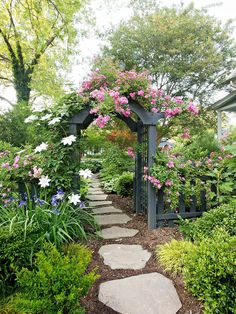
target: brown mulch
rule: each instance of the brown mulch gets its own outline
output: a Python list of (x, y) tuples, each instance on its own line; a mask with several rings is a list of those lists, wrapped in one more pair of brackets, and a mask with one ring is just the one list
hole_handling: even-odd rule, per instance
[[(125, 225), (125, 227), (134, 228), (139, 230), (139, 232), (135, 237), (109, 240), (91, 240), (88, 245), (94, 251), (92, 262), (90, 266), (91, 269), (96, 267), (101, 277), (92, 288), (86, 298), (82, 299), (82, 304), (86, 309), (86, 314), (111, 314), (118, 313), (102, 303), (98, 301), (98, 292), (100, 283), (107, 281), (145, 273), (158, 272), (164, 275), (172, 280), (174, 284), (182, 304), (182, 308), (178, 312), (178, 314), (198, 314), (202, 313), (203, 307), (201, 303), (189, 293), (185, 290), (183, 282), (180, 276), (173, 278), (170, 273), (166, 273), (161, 266), (160, 266), (155, 258), (155, 254), (156, 246), (170, 241), (173, 239), (179, 240), (183, 238), (177, 228), (159, 228), (155, 230), (147, 230), (147, 218), (143, 215), (134, 215), (132, 208), (132, 198), (123, 198), (119, 196), (111, 194), (107, 199), (112, 201), (114, 206), (121, 209), (125, 213), (132, 217), (132, 220)], [(134, 244), (140, 244), (144, 248), (153, 253), (152, 256), (143, 269), (139, 270), (111, 270), (109, 266), (104, 265), (102, 259), (99, 255), (98, 251), (102, 245), (111, 244), (111, 243)]]

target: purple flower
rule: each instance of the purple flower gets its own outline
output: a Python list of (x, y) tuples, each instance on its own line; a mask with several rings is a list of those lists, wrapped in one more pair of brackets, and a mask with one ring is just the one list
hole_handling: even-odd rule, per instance
[(25, 206), (26, 205), (26, 201), (21, 200), (18, 206), (19, 207)]

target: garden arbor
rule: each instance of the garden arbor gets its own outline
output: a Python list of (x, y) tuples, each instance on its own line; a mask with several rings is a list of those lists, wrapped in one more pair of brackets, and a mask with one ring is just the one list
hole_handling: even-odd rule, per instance
[[(137, 102), (132, 100), (129, 101), (129, 106), (131, 110), (137, 117), (135, 120), (130, 117), (126, 117), (114, 111), (115, 116), (125, 122), (132, 132), (136, 132), (138, 145), (143, 148), (136, 153), (135, 168), (134, 191), (134, 209), (136, 213), (147, 213), (148, 217), (148, 229), (155, 229), (157, 224), (156, 217), (157, 217), (156, 210), (156, 190), (150, 181), (144, 181), (143, 176), (144, 167), (148, 167), (150, 169), (153, 163), (153, 158), (156, 153), (157, 143), (157, 122), (165, 116), (161, 113), (156, 113), (148, 111)], [(80, 131), (87, 128), (94, 120), (95, 116), (90, 113), (90, 105), (88, 107), (77, 112), (69, 121), (69, 131), (70, 135), (80, 136)], [(74, 180), (74, 185), (75, 187), (79, 184), (79, 179), (78, 175), (75, 175)]]

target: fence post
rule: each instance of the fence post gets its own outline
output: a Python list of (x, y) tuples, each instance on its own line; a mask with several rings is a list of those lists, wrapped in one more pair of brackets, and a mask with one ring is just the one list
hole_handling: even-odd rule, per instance
[[(157, 224), (156, 217), (157, 216), (156, 209), (156, 190), (149, 180), (148, 182), (148, 228), (151, 229), (156, 229)], [(155, 156), (156, 152), (157, 145), (156, 142), (157, 136), (157, 132), (156, 125), (148, 125), (148, 168), (150, 169), (152, 166), (154, 162), (153, 157)]]

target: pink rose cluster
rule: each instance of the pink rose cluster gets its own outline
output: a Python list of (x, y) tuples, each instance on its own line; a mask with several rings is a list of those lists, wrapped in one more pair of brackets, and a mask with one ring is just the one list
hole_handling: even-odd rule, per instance
[(33, 168), (29, 173), (29, 176), (35, 178), (40, 178), (42, 174), (43, 171), (42, 168), (40, 168), (36, 166), (34, 167)]
[(104, 128), (106, 124), (107, 124), (110, 119), (110, 116), (106, 115), (104, 116), (100, 115), (94, 120), (94, 124), (96, 125), (100, 128)]

